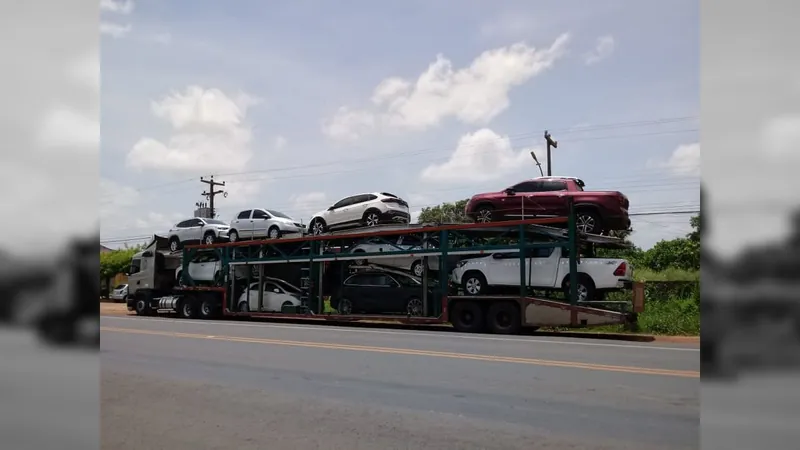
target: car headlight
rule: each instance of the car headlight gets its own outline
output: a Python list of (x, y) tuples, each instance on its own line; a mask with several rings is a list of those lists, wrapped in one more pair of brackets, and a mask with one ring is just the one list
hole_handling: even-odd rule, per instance
[(456, 268), (460, 268), (466, 265), (468, 261), (466, 260), (461, 260), (456, 264)]

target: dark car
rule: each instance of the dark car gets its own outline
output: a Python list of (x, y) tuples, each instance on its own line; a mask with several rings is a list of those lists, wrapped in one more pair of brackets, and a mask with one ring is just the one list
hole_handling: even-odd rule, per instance
[(474, 195), (466, 204), (465, 214), (476, 222), (487, 222), (538, 218), (545, 217), (566, 217), (569, 212), (568, 198), (573, 198), (576, 209), (577, 228), (582, 232), (596, 234), (614, 230), (629, 230), (631, 223), (628, 213), (629, 199), (619, 191), (585, 191), (583, 181), (573, 177), (540, 177), (518, 183), (501, 191)]
[[(412, 316), (420, 316), (424, 314), (422, 301), (423, 287), (421, 282), (416, 278), (398, 273), (375, 272), (361, 272), (348, 277), (332, 298), (331, 306), (336, 309), (342, 314), (361, 313), (370, 314), (404, 314)], [(433, 289), (428, 289), (428, 299), (433, 298)]]

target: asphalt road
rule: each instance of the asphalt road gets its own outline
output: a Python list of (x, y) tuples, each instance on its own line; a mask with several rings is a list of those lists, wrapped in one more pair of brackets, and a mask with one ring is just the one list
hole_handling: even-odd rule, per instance
[(691, 346), (596, 341), (529, 336), (511, 337), (256, 323), (209, 322), (108, 316), (101, 319), (102, 437), (103, 449), (381, 449), (680, 449), (699, 448), (699, 350)]

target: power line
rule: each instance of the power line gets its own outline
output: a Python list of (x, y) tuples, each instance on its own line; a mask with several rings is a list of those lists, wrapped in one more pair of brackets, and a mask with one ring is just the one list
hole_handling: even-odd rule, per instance
[[(258, 173), (282, 172), (299, 169), (330, 166), (337, 164), (349, 164), (374, 161), (379, 161), (401, 157), (440, 152), (442, 148), (438, 150), (428, 148), (414, 151), (393, 152), (375, 157), (361, 158), (300, 165), (248, 171), (216, 174), (222, 176), (235, 176)], [(696, 116), (677, 117), (628, 122), (622, 122), (580, 127), (563, 128), (555, 130), (562, 134), (580, 133), (603, 130), (659, 125), (682, 122), (697, 119)], [(629, 137), (646, 136), (662, 134), (668, 134), (697, 131), (697, 128), (691, 129), (628, 135), (620, 135), (589, 138), (570, 139), (566, 142), (584, 142), (594, 140), (619, 139)], [(156, 185), (134, 188), (137, 192), (186, 183), (195, 179), (190, 178)], [(535, 137), (538, 132), (527, 132), (505, 137), (510, 140), (529, 139)], [(454, 147), (448, 147), (443, 151), (452, 151)]]

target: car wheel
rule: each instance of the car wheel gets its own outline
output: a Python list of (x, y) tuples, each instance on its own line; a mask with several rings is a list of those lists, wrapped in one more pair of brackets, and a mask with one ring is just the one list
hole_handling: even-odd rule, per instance
[(492, 214), (493, 216), (493, 209), (489, 206), (481, 206), (476, 212), (475, 218), (475, 222), (480, 223), (487, 223), (493, 220)]
[(344, 298), (339, 301), (339, 304), (337, 305), (337, 309), (341, 315), (348, 315), (352, 313), (352, 304), (350, 300)]
[(576, 216), (576, 227), (579, 232), (590, 234), (600, 234), (602, 228), (598, 214), (592, 211), (579, 211)]
[[(356, 266), (364, 266), (367, 264), (367, 260), (365, 259), (357, 259), (353, 261)], [(353, 253), (364, 253), (364, 251), (362, 250), (358, 250)]]
[(281, 237), (281, 233), (280, 229), (276, 226), (274, 226), (269, 229), (268, 235), (270, 239), (278, 239)]
[(231, 230), (229, 233), (229, 241), (232, 242), (237, 242), (239, 237), (238, 234), (239, 233), (235, 230)]
[(180, 248), (180, 242), (178, 238), (174, 237), (170, 239), (169, 243), (169, 247), (171, 252), (175, 252), (179, 250)]
[(423, 305), (422, 301), (418, 298), (411, 298), (407, 304), (407, 312), (408, 316), (412, 316), (415, 317), (423, 315)]
[(465, 294), (474, 296), (483, 294), (486, 289), (487, 282), (484, 275), (479, 272), (473, 272), (469, 272), (463, 277), (462, 282), (462, 286)]
[(293, 306), (293, 303), (290, 301), (284, 301), (281, 306), (281, 310), (279, 311), (283, 312), (284, 308), (285, 308), (288, 306)]
[(326, 230), (325, 224), (320, 220), (319, 219), (315, 219), (310, 225), (310, 230), (312, 235), (319, 235), (323, 234)]
[(238, 311), (241, 312), (249, 312), (249, 304), (246, 302), (248, 301), (241, 301), (238, 307)]
[(204, 235), (203, 243), (207, 245), (215, 244), (216, 238), (213, 232), (209, 232)]
[(379, 214), (375, 211), (368, 211), (364, 216), (363, 221), (365, 226), (372, 227), (376, 226), (380, 224), (380, 218)]
[(421, 261), (415, 261), (412, 265), (410, 270), (413, 275), (417, 277), (423, 277), (424, 273), (424, 266), (423, 266)]
[[(593, 280), (588, 276), (584, 274), (579, 274), (578, 278), (577, 293), (577, 302), (584, 302), (592, 300), (595, 298), (595, 286)], [(566, 298), (571, 302), (570, 293), (569, 275), (567, 276), (563, 284), (564, 293)]]

